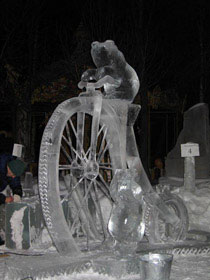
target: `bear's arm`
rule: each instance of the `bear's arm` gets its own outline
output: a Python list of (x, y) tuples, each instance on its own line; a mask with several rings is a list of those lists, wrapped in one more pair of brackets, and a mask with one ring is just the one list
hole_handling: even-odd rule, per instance
[(95, 77), (97, 81), (104, 77), (108, 75), (109, 76), (111, 76), (114, 80), (115, 78), (115, 73), (114, 69), (110, 66), (106, 66), (98, 68), (97, 67), (97, 71)]
[(81, 77), (81, 81), (88, 82), (93, 80), (97, 80), (96, 77), (96, 75), (97, 69), (89, 69), (87, 70), (83, 73)]
[[(116, 87), (119, 87), (121, 83), (121, 79), (117, 79), (118, 76), (116, 70), (112, 69), (114, 68), (110, 66), (105, 66), (95, 69), (89, 69), (87, 70), (82, 74), (81, 81), (85, 82), (98, 81), (96, 82), (100, 81), (100, 87), (103, 86), (103, 83), (106, 83)], [(99, 87), (98, 85), (95, 87)]]

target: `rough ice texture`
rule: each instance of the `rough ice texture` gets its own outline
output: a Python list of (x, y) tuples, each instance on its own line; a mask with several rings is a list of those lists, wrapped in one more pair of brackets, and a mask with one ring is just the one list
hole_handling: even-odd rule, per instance
[(196, 188), (194, 193), (184, 189), (183, 187), (176, 190), (177, 194), (181, 197), (185, 204), (187, 208), (189, 217), (189, 230), (204, 231), (206, 231), (210, 233), (210, 222), (209, 224), (210, 218), (210, 186), (209, 184), (209, 188), (204, 188), (200, 189)]
[[(114, 238), (115, 239), (123, 244), (128, 244), (126, 250), (128, 254), (132, 242), (136, 242), (140, 241), (143, 237), (144, 228), (145, 226), (142, 221), (142, 201), (140, 200), (142, 197), (142, 189), (134, 180), (136, 173), (132, 170), (126, 169), (128, 170), (117, 170), (113, 179), (110, 186), (110, 191), (112, 196), (115, 201), (112, 211), (108, 226), (109, 231)], [(124, 246), (120, 245), (122, 247)]]
[(22, 237), (24, 226), (23, 222), (22, 222), (24, 214), (26, 207), (24, 207), (19, 210), (14, 211), (14, 212), (10, 220), (12, 232), (12, 241), (16, 244), (16, 248), (18, 249), (22, 249), (22, 242), (23, 238)]
[(135, 71), (126, 61), (123, 54), (117, 47), (113, 41), (109, 40), (101, 43), (96, 41), (92, 43), (91, 52), (92, 58), (97, 68), (95, 69), (89, 69), (85, 71), (82, 75), (81, 80), (86, 82), (93, 81), (98, 81), (103, 78), (107, 76), (113, 78), (113, 82), (108, 82), (104, 84), (104, 92), (105, 98), (112, 99), (120, 99), (132, 102), (138, 92), (139, 88), (139, 80), (137, 75)]
[(210, 177), (210, 137), (209, 116), (209, 112), (208, 105), (204, 103), (199, 103), (192, 107), (184, 113), (184, 118), (183, 129), (180, 133), (175, 146), (168, 154), (166, 160), (166, 177), (184, 177), (184, 160), (181, 155), (180, 145), (189, 142), (199, 143), (200, 156), (195, 158), (195, 178), (198, 179), (202, 178), (202, 179)]
[[(172, 264), (170, 280), (205, 280), (209, 279), (210, 271), (210, 260), (209, 255), (205, 256), (175, 256)], [(103, 280), (115, 280), (120, 279), (115, 277), (96, 273), (91, 270), (87, 270), (89, 271), (79, 273), (75, 273), (71, 275), (65, 274), (49, 278), (50, 277), (44, 278), (40, 278), (40, 280), (69, 280), (94, 280), (98, 279)], [(132, 276), (122, 277), (121, 280), (144, 280), (138, 275), (130, 275)]]
[[(9, 280), (26, 279), (33, 275), (33, 279), (40, 280), (108, 280), (143, 280), (140, 275), (141, 274), (123, 276), (122, 278), (105, 274), (101, 274), (93, 270), (92, 268), (88, 269), (84, 269), (80, 271), (76, 272), (69, 273), (69, 267), (70, 265), (63, 269), (63, 272), (61, 272), (61, 265), (60, 261), (54, 262), (50, 255), (39, 259), (39, 257), (12, 256), (5, 258), (0, 263), (0, 273), (4, 270), (5, 278), (0, 279)], [(210, 255), (198, 255), (194, 256), (190, 255), (188, 256), (174, 256), (172, 264), (170, 280), (208, 280), (210, 273)], [(39, 267), (41, 268), (46, 264), (45, 271), (40, 272)], [(65, 264), (65, 258), (60, 260)], [(25, 273), (21, 273), (21, 269), (23, 271), (25, 266)], [(51, 267), (49, 264), (51, 261)], [(46, 267), (48, 263), (49, 267)]]
[(95, 272), (91, 269), (88, 271), (83, 273), (77, 274), (79, 273), (73, 273), (71, 276), (67, 274), (64, 274), (60, 276), (50, 277), (44, 278), (40, 278), (40, 280), (67, 280), (71, 279), (72, 280), (77, 279), (82, 279), (86, 280), (88, 279), (101, 280), (105, 280), (105, 279), (109, 280), (113, 280), (117, 279), (114, 277), (110, 277), (106, 275), (100, 274), (96, 272)]

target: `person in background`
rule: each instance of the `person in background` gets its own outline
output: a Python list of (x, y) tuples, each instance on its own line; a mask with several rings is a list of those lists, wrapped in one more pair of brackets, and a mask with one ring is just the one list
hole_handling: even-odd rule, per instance
[[(22, 188), (21, 184), (20, 177), (24, 172), (26, 168), (26, 164), (22, 161), (8, 154), (1, 154), (0, 157), (0, 204), (3, 204), (13, 202), (18, 202), (21, 200), (22, 194)], [(12, 195), (6, 196), (6, 195), (2, 193), (6, 188), (8, 184), (12, 192)], [(4, 242), (0, 236), (0, 245), (4, 245)]]
[(164, 174), (164, 169), (163, 162), (161, 158), (156, 158), (154, 162), (154, 167), (152, 171), (152, 184), (154, 185), (158, 184), (158, 181), (160, 177), (164, 175), (163, 172)]

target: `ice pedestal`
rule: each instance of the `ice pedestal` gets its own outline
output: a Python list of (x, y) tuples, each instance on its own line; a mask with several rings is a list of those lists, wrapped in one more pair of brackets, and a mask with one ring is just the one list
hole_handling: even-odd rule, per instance
[(186, 157), (184, 160), (184, 186), (186, 190), (190, 191), (195, 192), (195, 159), (192, 155), (192, 157)]
[(8, 248), (15, 249), (29, 249), (30, 245), (30, 216), (29, 218), (30, 212), (30, 206), (25, 203), (11, 203), (6, 205), (6, 225), (5, 229), (6, 237), (6, 245)]
[(27, 172), (26, 171), (25, 176), (23, 184), (23, 190), (24, 196), (28, 197), (33, 196), (36, 194), (37, 194), (36, 188), (35, 187), (34, 189), (35, 185), (33, 185), (33, 174), (31, 172)]
[[(42, 237), (42, 233), (48, 234), (46, 230), (44, 231), (45, 225), (43, 217), (40, 203), (38, 198), (29, 198), (22, 202), (12, 203), (6, 204), (5, 209), (5, 235), (6, 247), (13, 249), (28, 249), (34, 246), (36, 247), (43, 242)], [(68, 201), (64, 199), (61, 203), (64, 211), (64, 215), (68, 223), (70, 219), (70, 213), (68, 205)], [(48, 241), (50, 238), (48, 235)]]

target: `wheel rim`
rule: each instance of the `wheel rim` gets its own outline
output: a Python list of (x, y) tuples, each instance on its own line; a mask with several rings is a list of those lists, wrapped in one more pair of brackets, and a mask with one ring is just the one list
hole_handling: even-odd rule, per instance
[(155, 207), (151, 205), (147, 205), (145, 210), (146, 218), (145, 222), (146, 226), (145, 232), (148, 238), (151, 243), (161, 242), (163, 243), (172, 241), (172, 242), (185, 239), (186, 234), (188, 227), (188, 217), (187, 210), (185, 206), (180, 198), (174, 195), (170, 194), (163, 194), (159, 196), (161, 196), (164, 202), (180, 219), (180, 223), (176, 228), (172, 225), (166, 222), (161, 216)]
[[(158, 212), (156, 212), (157, 218), (155, 219), (156, 221), (157, 235), (157, 239), (161, 241), (162, 242), (176, 241), (179, 240), (181, 228), (180, 228), (178, 232), (175, 232), (173, 225), (170, 224), (165, 222), (160, 216)], [(166, 202), (166, 205), (171, 208), (178, 217), (180, 217), (180, 214), (175, 204), (171, 202)]]
[[(107, 234), (105, 221), (99, 221), (103, 219), (102, 211), (99, 201), (100, 196), (106, 196), (111, 201), (107, 179), (111, 180), (113, 172), (116, 168), (122, 168), (122, 161), (120, 157), (120, 144), (118, 134), (119, 123), (113, 113), (113, 109), (103, 103), (103, 105), (100, 122), (97, 133), (97, 143), (94, 158), (92, 153), (90, 158), (89, 142), (86, 138), (86, 133), (92, 133), (89, 128), (92, 118), (94, 103), (93, 99), (89, 98), (76, 98), (64, 102), (56, 109), (49, 122), (44, 132), (40, 151), (39, 174), (39, 184), (42, 207), (45, 220), (49, 231), (54, 243), (61, 254), (69, 254), (70, 251), (76, 251), (80, 252), (78, 245), (72, 236), (79, 236), (79, 230), (84, 234), (87, 244), (91, 239), (98, 240), (103, 239)], [(68, 198), (73, 199), (78, 212), (71, 222), (71, 231), (66, 223), (60, 201), (59, 180), (59, 172), (65, 172), (67, 177), (66, 184), (69, 191)], [(88, 200), (92, 200), (93, 207), (95, 210), (95, 217), (90, 219), (91, 211), (88, 206)], [(79, 229), (77, 223), (85, 220), (88, 215), (88, 224), (82, 224)], [(111, 114), (113, 115), (113, 121), (110, 125), (110, 118), (106, 118)], [(78, 202), (83, 206), (78, 208)]]
[[(89, 239), (101, 239), (101, 232), (104, 238), (107, 236), (106, 224), (100, 203), (100, 198), (105, 197), (112, 201), (109, 191), (109, 184), (113, 176), (114, 169), (111, 163), (111, 159), (109, 153), (109, 149), (110, 141), (105, 140), (109, 129), (103, 124), (99, 126), (99, 130), (97, 134), (97, 142), (94, 159), (90, 159), (91, 131), (92, 116), (82, 112), (78, 112), (69, 119), (64, 129), (61, 141), (60, 161), (64, 161), (65, 156), (66, 161), (59, 165), (59, 170), (65, 170), (68, 181), (66, 179), (66, 184), (69, 191), (67, 195), (71, 201), (70, 208), (74, 212), (70, 228), (71, 232), (73, 236), (80, 236), (82, 235)], [(91, 213), (91, 210), (95, 212), (95, 217), (93, 217), (94, 213)], [(83, 122), (78, 124), (78, 120)], [(83, 227), (80, 226), (82, 222)], [(94, 219), (91, 222), (90, 219)], [(98, 218), (96, 222), (96, 217)]]

